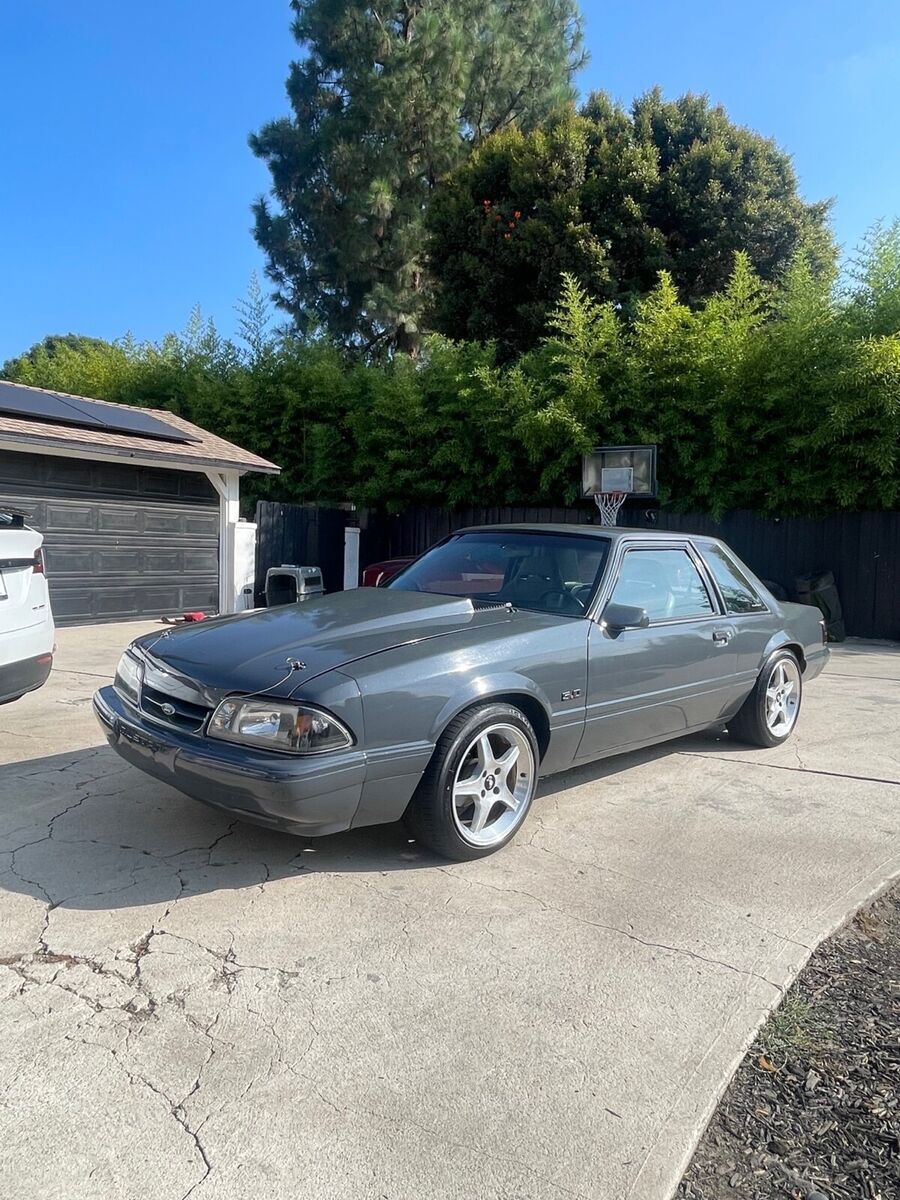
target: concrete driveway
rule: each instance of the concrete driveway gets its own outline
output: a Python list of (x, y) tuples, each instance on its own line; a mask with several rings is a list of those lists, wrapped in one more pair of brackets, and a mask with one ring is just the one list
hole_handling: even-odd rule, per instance
[(711, 734), (546, 781), (523, 836), (494, 859), (450, 866), (417, 851), (398, 826), (307, 843), (230, 821), (128, 768), (105, 747), (89, 712), (89, 698), (137, 627), (63, 630), (57, 669), (45, 690), (0, 711), (0, 973), (0, 1197), (232, 1200), (301, 1196), (316, 1200), (519, 1200), (663, 1198), (670, 1193), (707, 1117), (755, 1028), (817, 941), (900, 868), (900, 647), (859, 643), (838, 647), (828, 673), (808, 689), (797, 737), (778, 751), (753, 751)]

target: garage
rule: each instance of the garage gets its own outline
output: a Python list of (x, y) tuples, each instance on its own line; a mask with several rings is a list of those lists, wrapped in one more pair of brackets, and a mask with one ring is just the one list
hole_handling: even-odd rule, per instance
[(240, 607), (243, 584), (235, 549), (239, 520), (239, 479), (247, 471), (275, 473), (278, 467), (164, 410), (137, 409), (0, 381), (0, 502), (25, 510), (29, 523), (42, 532), (54, 614), (59, 626), (181, 614), (186, 611), (228, 612)]

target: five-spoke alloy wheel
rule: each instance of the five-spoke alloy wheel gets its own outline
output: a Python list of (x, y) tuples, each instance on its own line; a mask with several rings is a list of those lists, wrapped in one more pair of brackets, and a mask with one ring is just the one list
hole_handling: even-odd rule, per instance
[(452, 720), (439, 740), (434, 755), (410, 804), (406, 819), (418, 840), (446, 857), (465, 861), (490, 854), (509, 842), (524, 821), (536, 790), (539, 753), (535, 732), (523, 712), (510, 704), (494, 702), (475, 706)]
[(763, 747), (772, 747), (783, 743), (794, 729), (800, 709), (802, 697), (802, 675), (798, 659), (791, 650), (780, 650), (771, 655), (762, 668), (754, 688), (737, 714), (728, 723), (729, 733), (739, 740)]
[(800, 673), (796, 661), (791, 656), (784, 656), (777, 662), (768, 679), (766, 690), (766, 724), (773, 737), (783, 740), (790, 733), (796, 720), (800, 703)]
[(490, 726), (474, 738), (464, 753), (453, 786), (453, 817), (462, 838), (478, 846), (491, 847), (504, 841), (509, 831), (518, 825), (520, 809), (529, 805), (533, 790), (536, 766), (531, 745), (524, 732), (514, 724), (498, 723)]

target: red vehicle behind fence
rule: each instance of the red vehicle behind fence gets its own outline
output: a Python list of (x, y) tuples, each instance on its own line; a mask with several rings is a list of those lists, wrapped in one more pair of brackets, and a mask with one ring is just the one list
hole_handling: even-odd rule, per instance
[(412, 556), (394, 558), (374, 563), (365, 568), (362, 573), (361, 582), (362, 587), (374, 587), (383, 581), (389, 579), (404, 566), (413, 560)]

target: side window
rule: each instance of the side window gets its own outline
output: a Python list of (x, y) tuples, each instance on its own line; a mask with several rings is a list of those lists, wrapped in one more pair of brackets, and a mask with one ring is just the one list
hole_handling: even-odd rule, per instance
[(729, 556), (717, 545), (705, 545), (701, 547), (704, 559), (721, 592), (729, 614), (741, 614), (766, 611), (766, 606), (746, 577)]
[(690, 555), (683, 549), (648, 549), (629, 549), (625, 555), (611, 599), (617, 603), (645, 608), (652, 622), (710, 615), (714, 610), (708, 591)]

